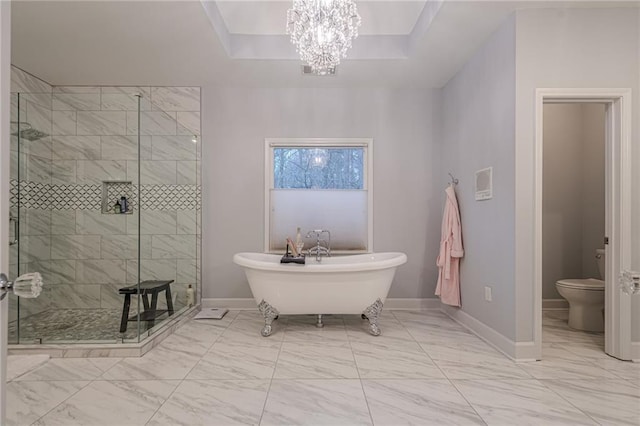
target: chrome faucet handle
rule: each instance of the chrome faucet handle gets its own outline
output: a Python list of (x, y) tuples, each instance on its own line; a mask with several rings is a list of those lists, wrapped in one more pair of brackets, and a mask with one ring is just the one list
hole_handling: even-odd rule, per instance
[(316, 230), (311, 230), (306, 234), (306, 238), (317, 237), (324, 233), (326, 233), (330, 235), (330, 231), (329, 230), (319, 229), (314, 229)]
[[(320, 262), (320, 255), (324, 253), (327, 257), (331, 255), (330, 242), (331, 236), (330, 231), (321, 229), (318, 229), (307, 232), (306, 238), (310, 238), (315, 237), (316, 241), (316, 245), (309, 248), (308, 251), (308, 255), (316, 254), (316, 260)], [(328, 239), (326, 240), (320, 237), (325, 233), (328, 235)], [(324, 244), (325, 246), (321, 245)]]

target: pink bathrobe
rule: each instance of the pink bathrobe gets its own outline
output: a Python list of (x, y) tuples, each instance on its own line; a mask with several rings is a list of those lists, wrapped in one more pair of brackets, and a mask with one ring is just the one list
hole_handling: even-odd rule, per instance
[(461, 226), (459, 210), (455, 192), (452, 186), (448, 186), (445, 192), (447, 196), (442, 223), (440, 250), (437, 260), (437, 265), (439, 269), (439, 275), (435, 294), (441, 297), (441, 302), (453, 306), (461, 306), (460, 291), (459, 263), (464, 254), (461, 236)]

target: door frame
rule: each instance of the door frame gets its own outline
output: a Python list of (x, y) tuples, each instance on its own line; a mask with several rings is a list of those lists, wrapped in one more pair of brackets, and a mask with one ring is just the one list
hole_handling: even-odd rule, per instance
[(534, 341), (537, 359), (542, 359), (542, 227), (543, 131), (543, 104), (548, 103), (604, 103), (606, 107), (606, 121), (605, 190), (606, 196), (605, 235), (609, 237), (609, 244), (605, 246), (605, 352), (614, 357), (626, 360), (632, 359), (631, 344), (631, 297), (623, 293), (617, 284), (619, 272), (631, 268), (631, 187), (632, 171), (631, 138), (632, 132), (631, 105), (631, 89), (623, 88), (537, 88), (535, 99), (535, 195), (534, 210), (535, 220), (534, 229), (535, 241), (534, 246)]
[[(9, 258), (9, 197), (10, 175), (10, 117), (11, 53), (11, 1), (0, 1), (0, 272), (8, 272)], [(7, 373), (6, 369), (8, 337), (8, 296), (0, 302), (0, 424), (5, 424), (6, 412), (6, 381)]]

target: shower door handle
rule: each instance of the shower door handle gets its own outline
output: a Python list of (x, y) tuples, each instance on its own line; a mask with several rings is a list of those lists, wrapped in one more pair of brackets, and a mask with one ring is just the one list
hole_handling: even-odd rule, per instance
[(41, 274), (37, 272), (30, 273), (27, 273), (20, 276), (13, 281), (10, 281), (4, 273), (0, 273), (0, 300), (3, 300), (8, 293), (12, 293), (19, 297), (28, 298), (37, 298), (41, 293), (43, 285)]
[(13, 239), (9, 241), (9, 245), (12, 246), (18, 243), (19, 227), (19, 220), (18, 218), (11, 215), (10, 216), (9, 220), (14, 223), (14, 237)]

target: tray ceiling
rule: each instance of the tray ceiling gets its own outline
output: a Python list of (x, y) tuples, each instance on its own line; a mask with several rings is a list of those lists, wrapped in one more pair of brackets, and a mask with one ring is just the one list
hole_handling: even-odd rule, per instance
[(608, 7), (631, 4), (616, 2), (539, 2), (433, 0), (425, 1), (356, 1), (364, 19), (361, 34), (338, 69), (337, 75), (330, 77), (305, 76), (301, 74), (301, 63), (284, 30), (289, 1), (234, 1), (204, 2), (193, 0), (167, 1), (18, 1), (12, 1), (12, 63), (52, 84), (61, 85), (150, 85), (238, 87), (379, 87), (440, 88), (458, 71), (477, 49), (516, 9), (526, 7)]
[[(216, 4), (227, 30), (231, 34), (270, 35), (285, 35), (286, 12), (292, 5), (292, 1), (215, 1)], [(411, 33), (427, 1), (362, 1), (357, 2), (358, 11), (362, 18), (362, 25), (359, 31), (360, 35), (407, 35)]]

